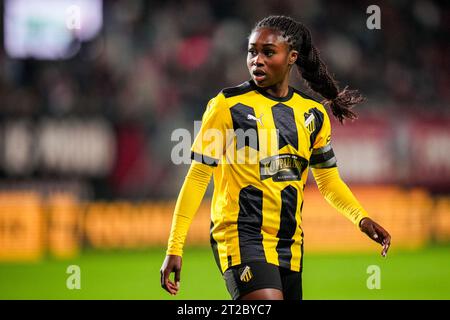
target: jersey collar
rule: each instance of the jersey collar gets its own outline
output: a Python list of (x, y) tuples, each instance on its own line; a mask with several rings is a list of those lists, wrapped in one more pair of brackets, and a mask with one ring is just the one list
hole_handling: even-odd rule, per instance
[(285, 102), (291, 99), (293, 95), (294, 91), (292, 87), (290, 85), (288, 88), (288, 92), (287, 96), (283, 97), (277, 97), (270, 95), (267, 91), (262, 88), (257, 86), (252, 79), (248, 81), (250, 85), (250, 86), (267, 98), (278, 102)]

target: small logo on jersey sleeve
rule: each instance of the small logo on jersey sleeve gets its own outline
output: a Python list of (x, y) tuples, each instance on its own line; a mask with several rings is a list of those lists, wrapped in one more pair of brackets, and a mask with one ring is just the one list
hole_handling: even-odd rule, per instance
[(240, 276), (240, 280), (243, 282), (249, 282), (253, 277), (253, 273), (252, 275), (251, 268), (249, 266), (245, 266), (245, 268), (239, 270)]
[(313, 113), (308, 113), (308, 112), (304, 114), (305, 120), (305, 126), (311, 134), (315, 129), (315, 118)]

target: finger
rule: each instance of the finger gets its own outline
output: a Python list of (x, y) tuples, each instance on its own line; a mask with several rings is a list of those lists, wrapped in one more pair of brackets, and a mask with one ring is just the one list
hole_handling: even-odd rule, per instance
[(175, 294), (177, 290), (176, 289), (174, 284), (170, 279), (170, 272), (167, 268), (163, 273), (162, 277), (163, 277), (162, 287), (171, 294)]
[(181, 274), (181, 269), (180, 271), (179, 269), (175, 271), (175, 283), (178, 290), (180, 286)]
[(386, 256), (391, 244), (390, 240), (390, 236), (388, 236), (385, 240), (385, 242), (383, 246), (383, 250), (384, 256), (383, 254), (384, 258)]
[(178, 289), (174, 283), (173, 282), (169, 282), (168, 285), (168, 290), (169, 288), (168, 292), (172, 295), (176, 295), (178, 293)]
[[(168, 289), (169, 293), (173, 295), (177, 294), (179, 286), (175, 282), (170, 279), (170, 271), (166, 276), (166, 286)], [(175, 274), (175, 279), (176, 277), (177, 271), (173, 271)], [(178, 272), (179, 274), (179, 271)], [(179, 278), (179, 275), (178, 276)]]
[(390, 236), (388, 232), (381, 227), (379, 226), (377, 226), (377, 232), (380, 236), (381, 242), (379, 242), (383, 245), (389, 242), (390, 242)]
[(160, 283), (162, 288), (165, 288), (165, 279), (163, 270), (160, 270)]
[(168, 291), (171, 295), (175, 295), (176, 294), (178, 290), (173, 282), (169, 281), (168, 281), (166, 285), (166, 291)]
[(383, 257), (386, 257), (388, 249), (389, 249), (389, 244), (387, 243), (388, 244), (384, 244), (383, 247), (381, 254)]

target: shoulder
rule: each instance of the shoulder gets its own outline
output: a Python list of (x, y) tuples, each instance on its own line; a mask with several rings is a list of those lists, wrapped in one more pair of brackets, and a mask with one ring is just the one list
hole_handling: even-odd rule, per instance
[(224, 109), (228, 109), (228, 104), (227, 99), (233, 97), (240, 96), (238, 95), (243, 95), (254, 90), (255, 90), (251, 83), (247, 81), (239, 85), (232, 87), (228, 87), (221, 90), (216, 96), (211, 99), (208, 103), (207, 111), (212, 111), (217, 112)]
[(213, 114), (223, 113), (224, 111), (229, 109), (228, 106), (225, 95), (223, 94), (223, 90), (222, 90), (215, 96), (210, 99), (208, 103), (205, 111), (205, 115), (209, 115), (209, 116)]
[(319, 103), (321, 102), (311, 96), (296, 88), (292, 87), (295, 93), (301, 96), (302, 98), (314, 101), (315, 102)]
[(318, 100), (295, 88), (293, 88), (294, 92), (295, 93), (302, 97), (303, 99), (310, 100), (315, 103), (318, 104), (322, 105), (322, 103)]
[(311, 105), (311, 108), (316, 109), (325, 114), (328, 112), (326, 110), (322, 103), (318, 99), (314, 98), (299, 90), (295, 88), (293, 88), (294, 92), (302, 98), (306, 100), (307, 100), (308, 104)]
[(253, 86), (251, 85), (250, 81), (247, 81), (239, 85), (232, 87), (224, 88), (221, 92), (225, 98), (228, 98), (240, 95), (242, 95), (251, 91), (255, 90)]

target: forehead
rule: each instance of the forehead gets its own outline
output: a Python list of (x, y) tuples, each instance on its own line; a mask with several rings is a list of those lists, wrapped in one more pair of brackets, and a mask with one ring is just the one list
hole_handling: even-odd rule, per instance
[(271, 44), (277, 46), (287, 45), (286, 39), (282, 36), (280, 32), (276, 30), (267, 28), (261, 28), (254, 30), (251, 34), (249, 38), (249, 45), (260, 45)]

